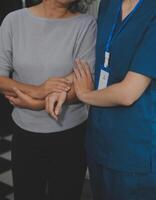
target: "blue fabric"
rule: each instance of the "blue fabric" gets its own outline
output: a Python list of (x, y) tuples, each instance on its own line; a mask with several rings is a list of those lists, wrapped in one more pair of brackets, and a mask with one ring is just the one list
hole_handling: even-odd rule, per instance
[(156, 198), (156, 173), (146, 173), (142, 174), (138, 173), (133, 173), (125, 172), (114, 170), (107, 168), (102, 165), (97, 163), (96, 161), (89, 157), (88, 161), (89, 169), (91, 180), (91, 186), (94, 200), (155, 200)]
[[(97, 162), (112, 169), (128, 172), (132, 172), (147, 173), (156, 170), (156, 8), (156, 1), (150, 0), (144, 0), (138, 9), (126, 24), (122, 25), (118, 30), (113, 38), (111, 46), (111, 54), (109, 71), (110, 75), (108, 86), (123, 80), (128, 71), (132, 71), (149, 77), (153, 80), (140, 99), (131, 106), (127, 107), (122, 106), (105, 108), (91, 107), (87, 135), (87, 152), (89, 155), (93, 155)], [(97, 46), (96, 50), (97, 54), (95, 78), (96, 88), (99, 80), (100, 66), (103, 62), (104, 58), (104, 48), (108, 39), (116, 11), (118, 7), (118, 0), (102, 0), (100, 6), (98, 22), (98, 33)]]

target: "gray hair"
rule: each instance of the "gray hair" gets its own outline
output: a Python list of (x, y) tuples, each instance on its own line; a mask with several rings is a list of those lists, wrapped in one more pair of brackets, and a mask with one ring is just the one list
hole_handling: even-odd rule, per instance
[(86, 13), (89, 7), (89, 5), (91, 5), (94, 0), (77, 0), (73, 2), (72, 2), (69, 7), (69, 10), (74, 13), (76, 12), (85, 13)]

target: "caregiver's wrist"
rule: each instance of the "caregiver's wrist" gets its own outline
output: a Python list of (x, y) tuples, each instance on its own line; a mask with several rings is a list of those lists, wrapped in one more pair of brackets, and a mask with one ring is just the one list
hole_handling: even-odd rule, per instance
[(84, 103), (88, 104), (89, 103), (91, 91), (85, 91), (87, 92), (80, 93), (78, 97), (80, 101), (82, 101)]

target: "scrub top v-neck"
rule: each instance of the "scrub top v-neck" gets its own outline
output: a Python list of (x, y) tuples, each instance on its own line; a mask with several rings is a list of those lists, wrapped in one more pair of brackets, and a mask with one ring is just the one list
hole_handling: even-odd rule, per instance
[[(123, 171), (144, 173), (149, 172), (154, 169), (156, 169), (156, 8), (156, 1), (150, 0), (144, 0), (130, 19), (123, 26), (123, 21), (119, 21), (115, 31), (115, 35), (112, 40), (110, 48), (111, 54), (109, 65), (109, 74), (108, 86), (121, 82), (129, 71), (130, 71), (150, 77), (152, 81), (150, 85), (143, 94), (132, 106), (104, 107), (91, 107), (88, 126), (86, 145), (88, 155), (94, 158), (101, 164), (109, 168)], [(97, 89), (101, 69), (100, 67), (104, 60), (105, 48), (114, 20), (119, 4), (120, 0), (102, 0), (100, 4), (98, 23), (98, 29), (96, 53), (97, 58), (96, 59), (95, 84)]]

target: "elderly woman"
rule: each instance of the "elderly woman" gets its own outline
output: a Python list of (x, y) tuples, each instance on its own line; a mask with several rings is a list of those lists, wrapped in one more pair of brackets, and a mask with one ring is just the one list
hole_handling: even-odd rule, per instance
[[(79, 102), (74, 103), (75, 96), (73, 84), (73, 72), (74, 62), (76, 58), (86, 59), (93, 69), (95, 58), (96, 22), (94, 18), (86, 14), (80, 13), (86, 11), (87, 1), (61, 0), (43, 0), (41, 3), (33, 7), (23, 9), (10, 13), (4, 20), (0, 29), (0, 91), (9, 99), (10, 103), (14, 105), (14, 110), (12, 115), (13, 121), (13, 126), (12, 130), (13, 134), (12, 149), (13, 176), (15, 200), (41, 200), (45, 199), (47, 189), (48, 199), (55, 200), (79, 200), (80, 198), (86, 167), (84, 149), (85, 122), (87, 118), (87, 107), (83, 104)], [(67, 104), (63, 107), (61, 118), (57, 121), (51, 118), (49, 114), (45, 111), (45, 98), (49, 99), (48, 95), (55, 92), (59, 100), (66, 100)], [(13, 79), (9, 79), (9, 73), (13, 71)]]

